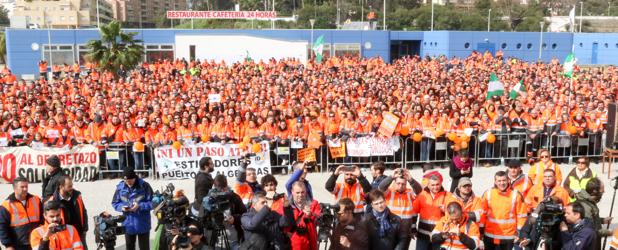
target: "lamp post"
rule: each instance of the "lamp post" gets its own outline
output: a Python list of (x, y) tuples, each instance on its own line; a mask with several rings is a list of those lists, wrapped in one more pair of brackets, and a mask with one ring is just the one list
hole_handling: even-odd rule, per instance
[(386, 0), (383, 0), (383, 30), (386, 30)]
[(579, 33), (581, 33), (582, 29), (583, 12), (583, 2), (584, 1), (580, 2), (580, 14), (579, 29)]
[(611, 1), (608, 1), (608, 16), (611, 16)]
[(540, 21), (542, 22), (539, 22), (540, 26), (540, 34), (539, 51), (538, 60), (541, 61), (542, 55), (543, 34), (545, 21), (544, 23), (544, 21)]
[[(48, 28), (47, 30), (48, 36), (48, 41), (49, 63), (50, 67), (53, 67), (53, 60), (51, 42), (51, 20), (47, 20), (47, 24)], [(52, 76), (51, 71), (48, 75), (48, 80), (50, 81), (52, 80)]]
[(434, 5), (433, 0), (431, 0), (431, 31), (435, 30), (434, 29)]
[(97, 28), (100, 28), (100, 17), (99, 4), (99, 0), (96, 0), (96, 7), (97, 23)]
[(312, 47), (314, 36), (314, 25), (316, 20), (314, 19), (313, 19), (308, 20), (310, 21), (311, 29), (311, 39), (309, 45), (311, 53), (310, 58), (312, 58), (313, 52), (313, 47)]
[(490, 29), (491, 15), (491, 13), (492, 9), (488, 9), (488, 13), (487, 26), (487, 30), (489, 33)]

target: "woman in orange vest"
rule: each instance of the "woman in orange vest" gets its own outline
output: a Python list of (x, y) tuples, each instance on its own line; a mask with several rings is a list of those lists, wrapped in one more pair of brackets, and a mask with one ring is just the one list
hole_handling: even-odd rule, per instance
[(74, 137), (73, 136), (70, 132), (68, 128), (62, 128), (61, 136), (58, 139), (54, 145), (51, 146), (61, 148), (67, 146), (70, 148), (72, 148), (73, 147), (72, 142), (74, 141)]
[(143, 140), (144, 136), (143, 135), (138, 128), (134, 127), (131, 121), (125, 122), (125, 127), (123, 131), (123, 141), (129, 145), (132, 145), (132, 153), (134, 161), (134, 170), (140, 170), (144, 169), (144, 152), (145, 148), (144, 147)]
[(61, 134), (61, 130), (60, 126), (57, 125), (55, 120), (51, 117), (48, 121), (48, 125), (46, 126), (44, 134), (45, 136), (45, 141), (48, 147), (49, 146), (56, 145), (56, 144), (60, 138)]

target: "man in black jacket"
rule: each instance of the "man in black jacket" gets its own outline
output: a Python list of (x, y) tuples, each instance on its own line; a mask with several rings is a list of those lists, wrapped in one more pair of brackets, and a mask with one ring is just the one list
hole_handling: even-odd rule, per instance
[(85, 250), (87, 247), (85, 240), (86, 234), (88, 230), (88, 218), (87, 211), (84, 205), (80, 192), (74, 189), (72, 180), (70, 176), (62, 176), (59, 181), (59, 188), (49, 200), (55, 200), (60, 202), (61, 206), (64, 223), (74, 226), (77, 232), (80, 234), (80, 238), (83, 239), (82, 244)]
[(202, 201), (204, 197), (208, 194), (213, 185), (213, 179), (211, 174), (214, 170), (214, 163), (210, 157), (202, 157), (199, 162), (199, 167), (200, 169), (195, 178), (195, 200), (192, 206), (192, 214), (198, 216), (203, 215), (202, 205)]
[(64, 174), (61, 168), (61, 165), (59, 157), (55, 155), (53, 155), (46, 159), (46, 176), (43, 180), (42, 187), (42, 198), (44, 203), (48, 198), (52, 196), (54, 192), (58, 189), (59, 184), (59, 180), (64, 176)]
[(565, 219), (567, 223), (561, 222), (560, 226), (561, 236), (563, 244), (562, 249), (569, 250), (576, 250), (591, 249), (594, 243), (596, 236), (595, 230), (592, 228), (592, 224), (585, 218), (585, 209), (579, 202), (575, 202), (568, 205), (565, 209)]
[[(226, 177), (222, 175), (218, 175), (214, 177), (213, 187), (204, 199), (203, 205), (207, 218), (211, 221), (207, 222), (206, 228), (210, 229), (214, 226), (223, 226), (228, 236), (228, 243), (232, 249), (236, 249), (241, 241), (244, 239), (243, 232), (241, 225), (241, 217), (247, 210), (240, 197), (229, 188)], [(209, 207), (208, 203), (212, 204), (214, 196), (224, 195), (225, 199), (229, 202), (229, 208), (224, 211), (209, 211)], [(213, 219), (219, 217), (223, 217), (223, 223), (221, 224)], [(209, 237), (212, 245), (212, 240), (218, 240), (218, 237)], [(222, 215), (216, 213), (223, 213)]]
[(283, 206), (284, 215), (281, 215), (269, 208), (265, 192), (259, 191), (254, 194), (252, 201), (252, 206), (247, 213), (243, 214), (241, 220), (242, 227), (244, 231), (245, 240), (241, 246), (242, 249), (253, 250), (261, 250), (290, 249), (290, 238), (281, 230), (285, 227), (291, 226), (295, 223), (292, 209), (287, 199), (285, 199)]
[(407, 236), (405, 231), (401, 225), (401, 218), (390, 212), (387, 207), (383, 192), (376, 190), (372, 190), (368, 196), (368, 201), (371, 205), (371, 211), (366, 213), (363, 219), (363, 223), (367, 231), (369, 241), (368, 245), (370, 249), (386, 250), (387, 249), (401, 250), (405, 249), (405, 240)]
[(367, 232), (363, 223), (359, 220), (355, 220), (353, 215), (354, 203), (348, 198), (343, 198), (338, 203), (339, 207), (338, 216), (338, 224), (334, 229), (333, 233), (330, 239), (331, 245), (329, 250), (345, 250), (349, 249), (360, 250), (369, 250)]

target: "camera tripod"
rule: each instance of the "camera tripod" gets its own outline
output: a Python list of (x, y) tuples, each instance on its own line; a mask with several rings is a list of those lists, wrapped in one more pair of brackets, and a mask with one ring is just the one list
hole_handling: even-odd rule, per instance
[(231, 249), (230, 246), (227, 233), (225, 228), (217, 226), (216, 228), (212, 230), (212, 232), (210, 240), (210, 244), (214, 249), (218, 245), (220, 245), (222, 249), (226, 249), (227, 250)]

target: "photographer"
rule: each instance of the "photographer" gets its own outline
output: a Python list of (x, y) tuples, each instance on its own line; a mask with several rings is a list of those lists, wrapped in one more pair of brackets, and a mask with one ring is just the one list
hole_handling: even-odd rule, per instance
[(64, 224), (62, 223), (61, 212), (61, 204), (56, 201), (50, 201), (44, 204), (44, 212), (45, 224), (33, 230), (30, 236), (30, 244), (33, 250), (53, 250), (57, 249), (60, 250), (67, 249), (82, 250), (84, 249), (78, 232), (73, 226)]
[(480, 235), (479, 226), (464, 213), (461, 205), (457, 202), (452, 202), (447, 205), (447, 215), (441, 218), (432, 232), (431, 239), (432, 243), (439, 244), (440, 249), (476, 249), (480, 243)]
[[(318, 202), (308, 197), (306, 187), (303, 182), (297, 181), (292, 186), (292, 195), (290, 199), (294, 215), (294, 224), (284, 230), (291, 240), (291, 250), (318, 250), (317, 241), (316, 219), (321, 215), (321, 208), (318, 203)], [(283, 214), (283, 211), (279, 211), (280, 214)]]
[(145, 250), (150, 249), (149, 244), (149, 234), (151, 227), (151, 223), (150, 210), (152, 210), (152, 203), (153, 191), (151, 187), (148, 183), (137, 176), (133, 169), (127, 168), (123, 172), (124, 180), (118, 184), (112, 201), (112, 205), (117, 212), (122, 212), (125, 217), (123, 224), (126, 232), (125, 238), (126, 242), (127, 250), (135, 250), (135, 243), (139, 238), (139, 246), (140, 250)]
[(306, 180), (306, 176), (308, 173), (309, 166), (307, 166), (307, 164), (303, 162), (294, 162), (293, 167), (294, 171), (286, 183), (286, 188), (288, 197), (289, 196), (291, 196), (292, 188), (292, 186), (295, 182), (300, 181), (304, 183), (306, 187), (307, 196), (311, 199), (313, 199), (312, 187), (310, 183)]
[(602, 238), (612, 235), (610, 231), (602, 228), (602, 225), (611, 223), (612, 217), (601, 218), (599, 213), (599, 209), (596, 204), (601, 200), (604, 192), (604, 186), (603, 182), (599, 179), (595, 177), (590, 180), (587, 184), (585, 190), (581, 190), (580, 192), (575, 195), (577, 202), (581, 204), (585, 210), (584, 217), (590, 220), (597, 236), (593, 242), (591, 250), (597, 250), (601, 249), (601, 242)]
[[(74, 226), (77, 231), (80, 235), (80, 238), (85, 239), (88, 228), (88, 219), (87, 212), (82, 199), (81, 193), (73, 188), (73, 182), (71, 177), (66, 175), (61, 177), (58, 190), (50, 197), (50, 201), (53, 200), (60, 202), (62, 211), (61, 213), (64, 223)], [(84, 249), (88, 249), (86, 243), (83, 243)]]
[[(524, 225), (519, 232), (519, 239), (516, 243), (515, 248), (526, 249), (537, 249), (541, 241), (545, 242), (545, 249), (561, 249), (562, 242), (559, 225), (563, 218), (562, 211), (559, 211), (555, 208), (560, 208), (561, 205), (560, 198), (556, 197), (547, 197), (546, 199), (542, 200), (538, 206), (534, 208), (531, 214), (527, 219)], [(546, 244), (550, 241), (550, 245)], [(548, 208), (549, 205), (552, 209)]]
[(267, 203), (268, 207), (273, 211), (279, 211), (282, 206), (286, 200), (285, 194), (280, 194), (276, 192), (276, 188), (278, 183), (275, 177), (271, 174), (267, 174), (261, 178), (261, 184), (264, 190)]
[(584, 208), (579, 202), (575, 202), (568, 205), (565, 210), (565, 214), (566, 224), (563, 220), (560, 225), (560, 229), (563, 241), (563, 249), (568, 250), (576, 250), (591, 249), (594, 243), (595, 236), (595, 232), (588, 220), (584, 218), (585, 213)]
[(213, 178), (211, 174), (214, 170), (214, 163), (210, 157), (202, 157), (199, 162), (199, 167), (200, 169), (195, 178), (195, 199), (192, 205), (192, 214), (200, 217), (203, 213), (202, 201), (204, 197), (208, 194), (213, 185)]
[(334, 230), (330, 240), (331, 243), (330, 250), (343, 250), (347, 249), (362, 250), (369, 250), (367, 232), (364, 224), (360, 220), (355, 220), (353, 216), (354, 204), (349, 198), (344, 198), (339, 201), (338, 223)]
[[(182, 235), (177, 235), (173, 238), (172, 243), (172, 250), (196, 249), (197, 250), (208, 250), (213, 249), (207, 246), (204, 240), (204, 236), (202, 231), (198, 226), (194, 225), (190, 225), (187, 230), (186, 234)], [(181, 242), (187, 240), (188, 238), (188, 242)]]
[[(362, 174), (358, 166), (348, 166), (340, 165), (331, 176), (330, 176), (325, 185), (326, 190), (335, 195), (335, 200), (337, 201), (344, 198), (350, 198), (355, 204), (354, 212), (356, 217), (360, 218), (364, 211), (365, 200), (364, 199), (365, 194), (371, 191), (371, 185), (368, 181)], [(342, 172), (344, 175), (344, 182), (337, 183), (337, 179)]]
[[(216, 240), (224, 240), (225, 237), (221, 238), (214, 229), (219, 230), (224, 230), (227, 240), (224, 244), (228, 244), (233, 249), (238, 249), (239, 244), (243, 239), (243, 231), (241, 225), (241, 217), (247, 210), (242, 200), (239, 195), (231, 191), (228, 185), (226, 177), (222, 175), (217, 175), (214, 179), (213, 187), (204, 199), (204, 207), (207, 213), (206, 215), (211, 221), (206, 225), (206, 229), (213, 230), (211, 238), (211, 244), (216, 243)], [(227, 207), (222, 211), (213, 211), (211, 207), (218, 207), (218, 204), (211, 204), (214, 202), (220, 202), (221, 199), (225, 200)], [(215, 228), (220, 226), (223, 228)]]
[(283, 204), (283, 216), (272, 210), (268, 205), (267, 199), (264, 192), (256, 192), (252, 199), (252, 206), (247, 213), (243, 214), (241, 220), (242, 227), (245, 233), (245, 240), (241, 246), (242, 249), (261, 250), (281, 250), (290, 248), (290, 239), (284, 234), (282, 228), (290, 226), (294, 224), (294, 217), (292, 209), (288, 201), (286, 199)]

